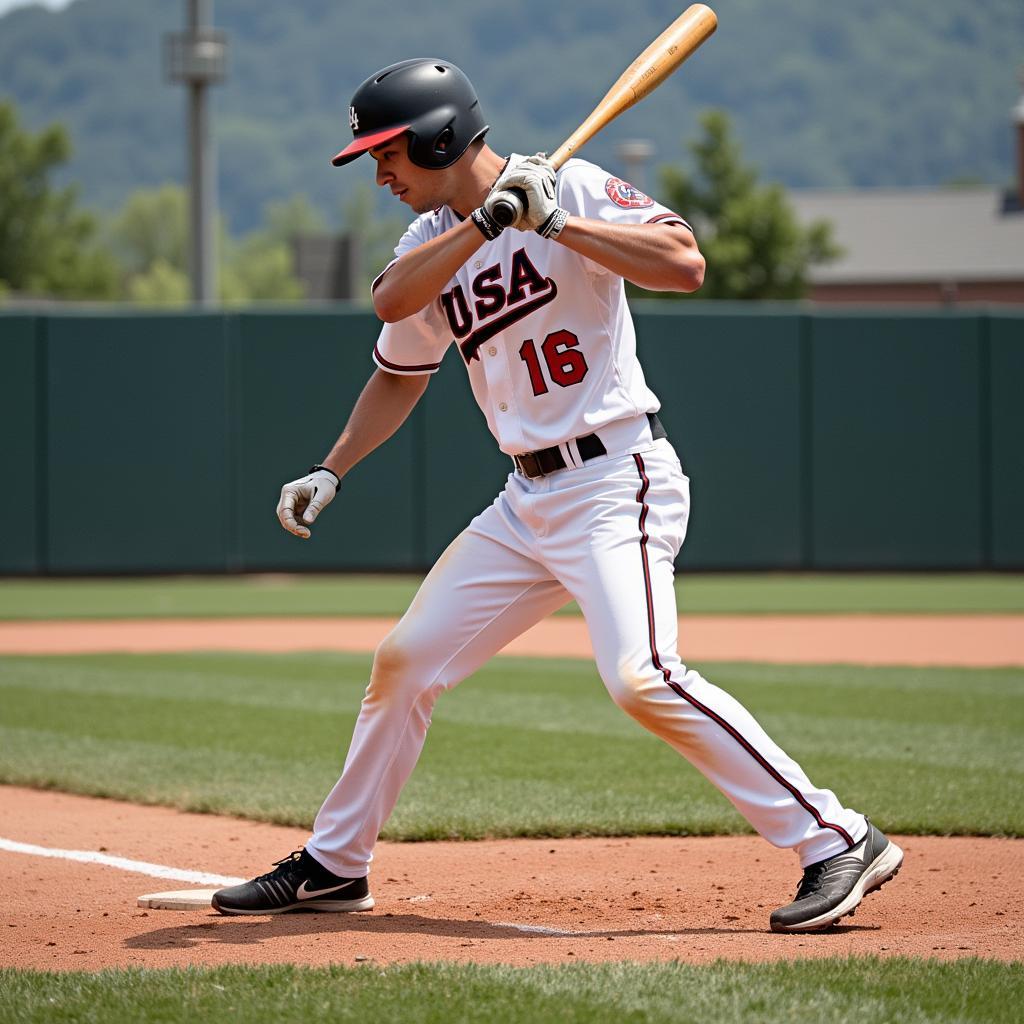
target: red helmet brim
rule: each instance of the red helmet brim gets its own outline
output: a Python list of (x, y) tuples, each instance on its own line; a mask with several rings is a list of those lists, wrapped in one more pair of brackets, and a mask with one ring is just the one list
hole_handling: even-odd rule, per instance
[(332, 165), (341, 166), (355, 159), (363, 153), (392, 139), (409, 130), (411, 126), (407, 124), (400, 126), (386, 129), (354, 138), (352, 142), (340, 152), (332, 158)]

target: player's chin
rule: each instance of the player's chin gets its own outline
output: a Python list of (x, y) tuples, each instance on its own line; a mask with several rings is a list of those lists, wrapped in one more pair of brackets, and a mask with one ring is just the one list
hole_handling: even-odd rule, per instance
[(399, 197), (401, 202), (405, 203), (417, 214), (422, 214), (434, 210), (438, 204), (430, 200), (422, 199), (417, 199), (409, 195), (409, 193), (404, 193)]

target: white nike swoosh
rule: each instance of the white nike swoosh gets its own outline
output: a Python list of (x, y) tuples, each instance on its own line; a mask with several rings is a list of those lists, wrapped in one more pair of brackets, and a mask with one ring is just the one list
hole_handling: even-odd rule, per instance
[(835, 861), (835, 866), (843, 866), (855, 864), (865, 865), (868, 861), (866, 853), (862, 853), (845, 855)]
[(308, 880), (304, 880), (302, 884), (296, 892), (296, 898), (300, 900), (310, 899), (336, 892), (353, 884), (354, 880), (349, 880), (337, 886), (318, 890), (310, 890), (307, 888), (308, 884)]

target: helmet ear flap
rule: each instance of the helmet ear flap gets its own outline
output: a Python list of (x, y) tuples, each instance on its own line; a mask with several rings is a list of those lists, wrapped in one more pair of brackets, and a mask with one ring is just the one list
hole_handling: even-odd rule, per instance
[(449, 123), (435, 138), (432, 149), (435, 156), (443, 160), (449, 155), (449, 150), (455, 139), (455, 132)]

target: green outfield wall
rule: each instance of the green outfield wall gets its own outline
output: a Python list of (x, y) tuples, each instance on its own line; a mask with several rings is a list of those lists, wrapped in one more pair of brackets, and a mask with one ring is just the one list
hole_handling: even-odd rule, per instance
[[(274, 514), (279, 487), (325, 455), (373, 367), (369, 357), (380, 323), (366, 311), (338, 308), (310, 312), (0, 315), (0, 460), (4, 497), (0, 504), (0, 574), (27, 574), (424, 569), (500, 488), (511, 464), (493, 445), (453, 347), (405, 428), (353, 472), (311, 542), (302, 542), (281, 531)], [(637, 303), (638, 343), (648, 379), (663, 401), (662, 418), (691, 478), (693, 509), (681, 565), (697, 569), (1024, 569), (1024, 311), (829, 311), (796, 304)]]

